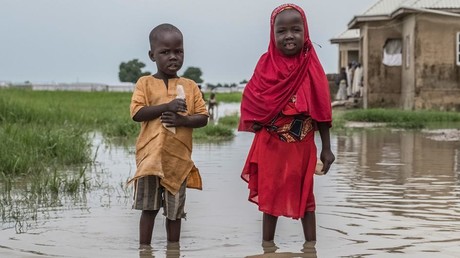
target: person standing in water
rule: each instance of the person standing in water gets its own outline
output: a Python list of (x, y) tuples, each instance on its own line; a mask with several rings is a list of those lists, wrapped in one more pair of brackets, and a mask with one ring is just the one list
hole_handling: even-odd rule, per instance
[(271, 31), (268, 51), (262, 55), (257, 64), (253, 75), (246, 87), (242, 96), (240, 121), (238, 127), (239, 131), (255, 132), (255, 136), (241, 175), (242, 179), (248, 183), (249, 193), (249, 201), (255, 203), (263, 214), (263, 241), (273, 241), (278, 217), (283, 216), (301, 220), (306, 241), (316, 241), (315, 199), (313, 192), (313, 177), (317, 163), (317, 150), (314, 139), (315, 131), (319, 131), (322, 143), (320, 158), (323, 164), (322, 173), (327, 173), (336, 158), (331, 150), (329, 130), (331, 126), (332, 116), (328, 81), (311, 42), (309, 35), (306, 17), (303, 10), (299, 6), (292, 4), (283, 4), (272, 12), (270, 23)]
[(149, 34), (150, 46), (149, 57), (157, 65), (157, 71), (154, 75), (144, 76), (138, 79), (131, 99), (130, 110), (131, 116), (134, 121), (141, 123), (141, 128), (136, 144), (136, 173), (130, 181), (135, 186), (133, 209), (142, 210), (139, 226), (139, 244), (144, 245), (150, 245), (156, 216), (161, 208), (166, 219), (167, 243), (178, 243), (180, 238), (181, 224), (181, 219), (185, 218), (185, 199), (186, 188), (202, 189), (201, 177), (191, 158), (192, 148), (192, 134), (193, 128), (206, 126), (208, 119), (208, 113), (200, 90), (194, 81), (177, 76), (177, 72), (181, 69), (184, 59), (183, 36), (178, 28), (170, 24), (161, 24), (154, 28)]

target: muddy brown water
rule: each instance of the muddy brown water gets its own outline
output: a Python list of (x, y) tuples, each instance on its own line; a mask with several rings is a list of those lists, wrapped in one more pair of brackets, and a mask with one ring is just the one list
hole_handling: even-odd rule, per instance
[(1, 223), (0, 244), (0, 257), (351, 257), (460, 257), (460, 143), (435, 141), (420, 132), (382, 129), (368, 129), (332, 134), (332, 147), (337, 159), (328, 175), (315, 177), (315, 192), (317, 204), (317, 244), (305, 246), (300, 222), (286, 218), (279, 219), (275, 240), (276, 246), (261, 246), (261, 215), (256, 206), (247, 201), (247, 186), (240, 178), (240, 173), (253, 136), (248, 133), (238, 133), (234, 140), (219, 144), (194, 144), (193, 159), (203, 175), (204, 191), (188, 190), (186, 207), (187, 219), (183, 222), (180, 246), (167, 246), (165, 231), (165, 218), (157, 216), (152, 247), (139, 249), (138, 242), (139, 212), (131, 209), (131, 190), (121, 187), (127, 178), (134, 173), (135, 166), (132, 145), (127, 148), (107, 144), (96, 134), (93, 146), (98, 146), (96, 164), (88, 173), (94, 182), (100, 182), (100, 188), (59, 200), (59, 205), (39, 208), (33, 220), (21, 221), (22, 228), (18, 231), (18, 223), (13, 220)]

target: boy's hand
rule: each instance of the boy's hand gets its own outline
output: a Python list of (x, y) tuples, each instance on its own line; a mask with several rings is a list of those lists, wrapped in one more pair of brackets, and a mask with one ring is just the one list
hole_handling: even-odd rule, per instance
[(186, 116), (180, 115), (176, 113), (167, 111), (169, 112), (163, 112), (160, 118), (161, 122), (163, 123), (168, 127), (176, 127), (183, 126), (186, 124), (187, 118)]
[(321, 160), (323, 164), (323, 168), (322, 170), (324, 173), (325, 174), (329, 171), (330, 167), (335, 160), (335, 156), (334, 155), (330, 149), (323, 149), (321, 152), (320, 156), (320, 160)]
[(175, 113), (182, 112), (186, 112), (187, 110), (186, 102), (185, 99), (176, 98), (167, 104), (167, 111), (173, 112)]

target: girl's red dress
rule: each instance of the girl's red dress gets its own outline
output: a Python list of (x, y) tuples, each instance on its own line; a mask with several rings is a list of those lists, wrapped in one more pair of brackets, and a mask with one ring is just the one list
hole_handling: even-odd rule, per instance
[[(271, 27), (268, 51), (262, 55), (257, 64), (253, 75), (244, 90), (241, 105), (241, 113), (238, 131), (254, 132), (254, 123), (265, 127), (256, 133), (241, 176), (248, 184), (250, 191), (249, 200), (258, 204), (261, 211), (276, 216), (285, 216), (295, 218), (303, 218), (305, 211), (313, 211), (315, 207), (313, 192), (313, 175), (317, 161), (314, 134), (315, 129), (311, 129), (300, 141), (289, 142), (285, 141), (290, 136), (280, 138), (278, 134), (270, 130), (276, 117), (275, 126), (279, 128), (291, 123), (301, 115), (307, 115), (311, 118), (312, 128), (315, 128), (315, 122), (331, 123), (332, 116), (328, 81), (321, 65), (309, 36), (306, 16), (301, 8), (293, 4), (284, 4), (275, 9), (272, 13), (270, 23)], [(286, 9), (296, 9), (302, 16), (304, 27), (304, 45), (302, 50), (297, 56), (285, 56), (276, 47), (274, 36), (274, 24), (276, 16)], [(291, 101), (294, 95), (296, 101)]]
[[(315, 201), (313, 193), (313, 175), (315, 170), (317, 158), (316, 155), (316, 148), (314, 140), (314, 127), (313, 122), (310, 117), (306, 117), (302, 124), (302, 128), (299, 128), (294, 135), (288, 133), (280, 134), (270, 130), (270, 127), (266, 127), (257, 132), (254, 139), (251, 147), (241, 176), (247, 183), (250, 190), (249, 197), (250, 201), (258, 204), (260, 211), (276, 216), (284, 216), (296, 219), (304, 217), (305, 211), (315, 211)], [(295, 117), (299, 115), (291, 101), (282, 112), (283, 116), (276, 120), (273, 126), (280, 128), (291, 125), (292, 126), (296, 121), (301, 122)]]

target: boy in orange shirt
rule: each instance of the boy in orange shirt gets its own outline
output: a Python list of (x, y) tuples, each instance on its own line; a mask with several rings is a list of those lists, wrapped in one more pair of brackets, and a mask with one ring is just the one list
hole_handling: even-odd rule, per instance
[[(134, 183), (134, 201), (133, 208), (142, 210), (139, 227), (140, 245), (150, 245), (151, 241), (155, 218), (160, 208), (163, 207), (163, 214), (167, 218), (166, 222), (167, 238), (168, 242), (178, 242), (180, 237), (181, 219), (185, 217), (185, 191), (186, 187), (198, 189), (202, 188), (200, 175), (191, 158), (193, 128), (206, 126), (208, 119), (208, 113), (199, 89), (194, 81), (176, 75), (184, 63), (183, 37), (181, 31), (171, 24), (161, 24), (154, 28), (149, 35), (150, 45), (149, 57), (157, 65), (157, 71), (154, 75), (144, 76), (137, 81), (132, 97), (130, 109), (132, 119), (137, 122), (141, 122), (141, 129), (136, 144), (136, 162), (137, 168), (135, 176), (129, 181)], [(182, 88), (186, 98), (178, 98), (178, 93)]]

